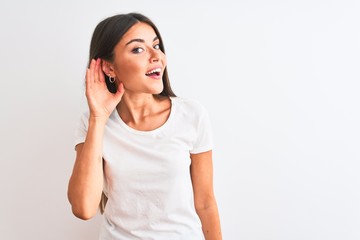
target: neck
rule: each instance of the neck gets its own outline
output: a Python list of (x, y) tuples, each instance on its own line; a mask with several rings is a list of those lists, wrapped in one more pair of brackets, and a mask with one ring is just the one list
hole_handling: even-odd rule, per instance
[(145, 119), (150, 116), (154, 113), (158, 111), (158, 101), (157, 97), (156, 97), (151, 94), (138, 94), (134, 95), (124, 94), (120, 102), (117, 107), (117, 110), (124, 122), (136, 124), (141, 123)]

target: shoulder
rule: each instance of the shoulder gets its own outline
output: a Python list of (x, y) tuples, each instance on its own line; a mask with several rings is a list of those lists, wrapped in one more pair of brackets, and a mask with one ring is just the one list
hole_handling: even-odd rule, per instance
[(80, 114), (80, 118), (82, 121), (87, 120), (89, 119), (90, 113), (88, 109), (85, 109), (81, 111)]
[(188, 114), (190, 114), (201, 115), (206, 114), (207, 111), (206, 110), (202, 103), (201, 103), (197, 100), (193, 99), (178, 97), (174, 97), (170, 99), (172, 99), (173, 103), (179, 111), (183, 111)]
[(88, 120), (90, 115), (89, 110), (84, 109), (80, 111), (79, 110), (78, 117), (78, 127), (87, 128), (88, 126)]
[(83, 111), (82, 109), (81, 116), (82, 117), (89, 118), (90, 114), (89, 110), (88, 109), (84, 109)]

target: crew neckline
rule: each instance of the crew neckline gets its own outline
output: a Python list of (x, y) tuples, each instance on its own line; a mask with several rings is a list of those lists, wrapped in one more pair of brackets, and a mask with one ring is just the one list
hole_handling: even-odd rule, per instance
[(176, 105), (175, 102), (175, 97), (169, 97), (170, 101), (170, 107), (171, 105), (170, 112), (170, 113), (166, 121), (162, 125), (155, 129), (147, 131), (138, 130), (133, 128), (129, 126), (123, 121), (118, 112), (116, 108), (115, 107), (114, 113), (116, 118), (122, 127), (126, 129), (128, 131), (135, 134), (144, 135), (152, 135), (164, 129), (168, 126), (172, 119), (174, 114)]

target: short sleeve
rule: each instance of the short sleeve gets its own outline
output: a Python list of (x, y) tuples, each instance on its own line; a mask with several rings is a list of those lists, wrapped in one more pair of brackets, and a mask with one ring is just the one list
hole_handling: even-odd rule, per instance
[(193, 147), (190, 151), (191, 154), (195, 154), (204, 152), (212, 150), (213, 146), (213, 138), (211, 122), (208, 113), (205, 108), (201, 106), (197, 125), (196, 126), (196, 136), (195, 141), (193, 145)]
[(85, 142), (86, 137), (88, 128), (88, 118), (89, 114), (86, 112), (84, 112), (81, 116), (78, 122), (77, 126), (75, 130), (75, 134), (74, 147), (79, 144)]

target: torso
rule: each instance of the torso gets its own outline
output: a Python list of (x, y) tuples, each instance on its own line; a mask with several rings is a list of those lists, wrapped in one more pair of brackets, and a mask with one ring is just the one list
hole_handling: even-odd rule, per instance
[[(208, 151), (212, 149), (211, 131), (207, 115), (204, 109), (196, 102), (179, 98), (171, 98), (167, 101), (160, 101), (156, 109), (153, 120), (157, 122), (145, 131), (138, 130), (124, 122), (116, 110), (111, 115), (107, 122), (104, 133), (103, 144), (104, 174), (104, 192), (109, 199), (105, 208), (103, 223), (99, 239), (126, 239), (167, 240), (171, 239), (188, 240), (204, 240), (200, 220), (195, 210), (192, 183), (189, 169), (191, 163), (190, 154)], [(84, 142), (88, 125), (89, 112), (82, 117), (82, 125), (79, 129), (79, 135), (76, 142)], [(166, 108), (166, 104), (172, 105)]]

